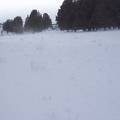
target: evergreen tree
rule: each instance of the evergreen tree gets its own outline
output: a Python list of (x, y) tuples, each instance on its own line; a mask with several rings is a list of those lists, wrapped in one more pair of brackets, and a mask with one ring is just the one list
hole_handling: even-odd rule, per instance
[(106, 29), (116, 28), (116, 27), (120, 28), (120, 1), (118, 0), (83, 0), (64, 0), (64, 1), (59, 10), (58, 11), (56, 19), (58, 25), (60, 29), (65, 30), (63, 29), (69, 30), (67, 29), (75, 30), (79, 29), (91, 31), (89, 30), (95, 30), (103, 28)]
[(3, 30), (7, 32), (8, 33), (9, 32), (13, 32), (13, 20), (9, 20), (11, 19), (7, 20), (7, 21), (3, 23)]
[(3, 25), (3, 30), (7, 32), (7, 33), (10, 32), (20, 33), (23, 32), (23, 23), (22, 18), (18, 16), (19, 17), (15, 17), (14, 20), (7, 20)]
[(44, 13), (43, 16), (43, 28), (46, 29), (52, 26), (52, 22), (48, 14), (46, 13)]
[(67, 29), (68, 30), (73, 28), (74, 18), (75, 11), (74, 10), (74, 4), (72, 0), (65, 0), (62, 5), (58, 12), (57, 17), (56, 16), (57, 23), (61, 30), (62, 28), (62, 30)]
[(17, 33), (19, 33), (23, 32), (23, 21), (21, 17), (18, 16), (14, 18), (13, 23), (13, 31)]
[(25, 25), (26, 29), (28, 29), (32, 31), (41, 31), (43, 27), (42, 22), (42, 16), (37, 10), (33, 10), (30, 15), (30, 17), (27, 17), (26, 20)]
[(30, 29), (29, 24), (29, 16), (27, 15), (26, 20), (25, 18), (24, 30), (27, 31)]
[(40, 11), (34, 10), (33, 9), (31, 13), (29, 17), (28, 15), (25, 21), (25, 25), (24, 26), (25, 30), (30, 31), (35, 31), (33, 32), (40, 31), (41, 31), (50, 27), (51, 25), (52, 27), (52, 22), (48, 14), (46, 13), (42, 14), (44, 15), (42, 16), (43, 15), (38, 12)]

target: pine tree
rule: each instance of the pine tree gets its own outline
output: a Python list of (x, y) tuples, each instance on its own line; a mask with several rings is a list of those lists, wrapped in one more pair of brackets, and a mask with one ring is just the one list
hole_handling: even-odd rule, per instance
[(42, 14), (38, 13), (40, 12), (36, 10), (32, 10), (31, 14), (29, 14), (31, 15), (26, 17), (28, 18), (26, 18), (24, 27), (26, 31), (31, 31), (38, 32), (48, 28), (52, 26), (52, 22), (49, 15), (46, 13), (45, 12), (42, 17)]
[(57, 14), (56, 21), (57, 19), (57, 23), (60, 28), (60, 29), (64, 30), (65, 29), (70, 30), (68, 29), (73, 29), (74, 17), (74, 2), (71, 0), (65, 0), (62, 5)]
[(13, 31), (17, 33), (19, 33), (23, 32), (23, 21), (21, 17), (19, 16), (18, 16), (14, 18), (13, 23)]
[(44, 13), (43, 16), (43, 28), (46, 29), (47, 29), (52, 26), (52, 22), (49, 15), (46, 13)]
[(11, 19), (7, 20), (7, 21), (3, 23), (3, 30), (7, 32), (8, 33), (9, 32), (13, 32), (13, 20), (9, 20)]
[(91, 30), (95, 30), (103, 28), (106, 29), (117, 28), (115, 27), (120, 28), (120, 1), (118, 0), (83, 0), (64, 0), (64, 1), (59, 10), (58, 11), (56, 19), (58, 25), (60, 29), (65, 30), (63, 29), (69, 30), (67, 29), (75, 30), (79, 29), (91, 31)]

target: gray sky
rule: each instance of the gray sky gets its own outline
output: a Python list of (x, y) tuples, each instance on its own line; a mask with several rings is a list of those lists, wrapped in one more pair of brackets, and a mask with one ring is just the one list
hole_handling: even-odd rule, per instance
[(42, 13), (47, 12), (51, 17), (54, 23), (55, 19), (55, 15), (57, 14), (58, 7), (59, 8), (63, 1), (64, 0), (0, 0), (0, 22), (4, 22), (7, 19), (11, 19), (15, 17), (16, 16), (22, 16), (22, 17), (24, 20), (28, 13), (29, 15), (32, 9), (37, 9)]

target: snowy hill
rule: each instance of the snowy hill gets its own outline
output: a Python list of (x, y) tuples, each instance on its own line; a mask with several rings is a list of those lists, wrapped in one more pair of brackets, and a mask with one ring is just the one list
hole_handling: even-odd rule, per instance
[(120, 89), (120, 57), (120, 31), (98, 32), (85, 32), (78, 33), (54, 31), (50, 31), (46, 32), (42, 32), (38, 34), (14, 35), (0, 36), (0, 120), (120, 120), (120, 95), (119, 93)]

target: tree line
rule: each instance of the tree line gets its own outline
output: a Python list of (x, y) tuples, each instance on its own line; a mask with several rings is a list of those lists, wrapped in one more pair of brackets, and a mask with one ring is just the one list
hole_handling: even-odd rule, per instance
[[(57, 14), (56, 19), (58, 27), (62, 30), (75, 30), (91, 31), (91, 30), (95, 31), (99, 29), (105, 29), (103, 30), (109, 29), (120, 28), (120, 0), (64, 0)], [(8, 32), (12, 32), (21, 33), (24, 31), (29, 31), (38, 32), (53, 26), (52, 25), (52, 21), (50, 17), (47, 13), (45, 13), (42, 15), (39, 11), (35, 10), (31, 10), (33, 11), (27, 17), (24, 24), (22, 18), (18, 16), (16, 17), (12, 20), (7, 20), (3, 25), (3, 30)]]
[(101, 29), (109, 29), (120, 28), (120, 0), (64, 0), (64, 1), (59, 10), (58, 11), (56, 19), (58, 25), (61, 30), (76, 30), (80, 29), (86, 31), (96, 30)]
[(37, 32), (47, 29), (52, 26), (52, 21), (50, 17), (47, 13), (45, 13), (42, 15), (39, 11), (35, 10), (31, 10), (33, 11), (29, 14), (31, 15), (28, 15), (25, 21), (25, 25), (23, 22), (22, 18), (19, 16), (16, 17), (12, 20), (10, 19), (3, 23), (3, 30), (7, 32), (8, 34), (8, 32), (21, 33), (24, 31), (28, 31)]

